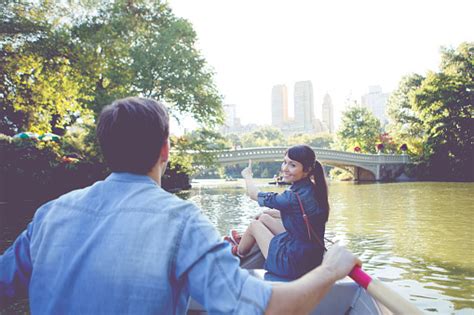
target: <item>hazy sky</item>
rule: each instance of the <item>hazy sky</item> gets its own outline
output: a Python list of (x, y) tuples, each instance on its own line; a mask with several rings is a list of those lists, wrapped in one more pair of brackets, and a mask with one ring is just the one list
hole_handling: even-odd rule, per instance
[(385, 93), (396, 88), (402, 76), (411, 73), (425, 74), (429, 70), (437, 71), (440, 60), (439, 47), (444, 46), (457, 47), (462, 41), (474, 41), (474, 0), (427, 1), (408, 0), (333, 0), (329, 1), (313, 0), (170, 0), (169, 3), (175, 14), (190, 21), (198, 35), (198, 47), (215, 73), (215, 82), (226, 104), (237, 104), (237, 114), (244, 123), (270, 124), (271, 118), (270, 108), (272, 85), (286, 84), (290, 93), (289, 106), (293, 107), (292, 91), (296, 81), (311, 80), (313, 85), (316, 117), (321, 118), (321, 104), (325, 93), (329, 93), (335, 107), (336, 126), (348, 97), (360, 101), (360, 96), (368, 91), (368, 85), (380, 85)]

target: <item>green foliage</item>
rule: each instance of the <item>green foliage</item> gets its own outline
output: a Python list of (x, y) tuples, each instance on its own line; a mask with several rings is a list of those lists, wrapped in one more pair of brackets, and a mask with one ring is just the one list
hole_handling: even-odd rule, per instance
[(278, 128), (266, 126), (254, 131), (250, 133), (243, 134), (240, 139), (241, 141), (242, 147), (256, 147), (277, 146), (282, 146), (286, 145), (286, 141), (283, 134)]
[(419, 156), (423, 153), (424, 131), (423, 123), (419, 115), (418, 111), (415, 110), (413, 105), (415, 92), (421, 85), (424, 79), (425, 78), (417, 74), (413, 74), (402, 78), (397, 89), (389, 97), (387, 105), (387, 111), (390, 118), (390, 121), (387, 127), (388, 132), (393, 136), (394, 142), (399, 143), (406, 143), (409, 151), (408, 152), (414, 156)]
[(474, 43), (465, 42), (456, 49), (446, 48), (442, 49), (440, 72), (428, 72), (426, 76), (413, 75), (403, 78), (398, 89), (389, 99), (389, 113), (391, 120), (389, 129), (398, 143), (407, 143), (409, 152), (419, 164), (414, 171), (418, 176), (432, 179), (453, 180), (474, 180), (473, 160), (474, 156), (474, 136), (473, 132), (474, 120)]
[(354, 176), (348, 170), (336, 167), (335, 167), (329, 170), (328, 177), (334, 180), (345, 181), (352, 181)]
[(103, 106), (118, 98), (133, 95), (155, 98), (168, 104), (172, 115), (188, 114), (202, 125), (213, 126), (222, 122), (222, 101), (213, 82), (213, 74), (195, 46), (196, 35), (190, 23), (175, 16), (165, 2), (140, 0), (131, 2), (119, 0), (93, 3), (87, 1), (59, 3), (53, 1), (32, 1), (10, 2), (1, 8), (0, 51), (0, 63), (2, 70), (0, 77), (0, 131), (11, 135), (19, 131), (36, 131), (42, 133), (50, 131), (61, 134), (65, 127), (72, 125), (78, 119), (90, 115), (92, 110), (97, 116)]
[[(180, 137), (171, 137), (171, 145), (172, 149), (170, 161), (170, 165), (171, 169), (179, 168), (180, 172), (184, 172), (191, 175), (199, 172), (206, 168), (209, 168), (215, 166), (215, 156), (213, 152), (230, 148), (230, 145), (224, 137), (211, 129), (201, 128)], [(194, 154), (189, 154), (189, 151), (194, 152)]]
[(474, 110), (474, 43), (462, 43), (457, 50), (445, 48), (442, 52), (441, 70), (439, 73), (429, 72), (422, 84), (414, 96), (414, 107), (422, 121), (425, 132), (424, 157), (424, 164), (428, 169), (431, 177), (455, 180), (474, 180), (473, 157), (474, 159), (474, 120), (473, 116)]
[(337, 133), (337, 146), (341, 149), (347, 151), (353, 151), (356, 146), (360, 147), (363, 153), (375, 153), (377, 148), (375, 148), (380, 132), (381, 128), (379, 120), (365, 107), (351, 107), (342, 113), (342, 120), (340, 128)]
[(306, 144), (312, 147), (319, 148), (330, 148), (334, 141), (334, 135), (327, 133), (320, 133), (316, 134), (297, 134), (289, 137), (287, 143), (288, 141), (288, 146), (300, 144)]
[(183, 113), (189, 114), (202, 125), (211, 126), (222, 122), (223, 116), (221, 98), (213, 82), (213, 74), (209, 69), (204, 59), (195, 47), (196, 35), (190, 23), (173, 15), (167, 4), (159, 1), (116, 1), (108, 2), (98, 9), (96, 14), (72, 29), (72, 33), (82, 44), (80, 64), (83, 66), (88, 77), (94, 78), (96, 93), (92, 106), (97, 114), (103, 106), (113, 100), (128, 95), (140, 95), (164, 101), (170, 106), (171, 114), (176, 116)]
[(225, 137), (227, 141), (230, 145), (231, 148), (240, 148), (242, 147), (242, 143), (241, 139), (239, 135), (234, 133), (232, 133), (225, 136)]
[(58, 128), (63, 130), (81, 116), (90, 114), (80, 101), (88, 97), (80, 91), (84, 88), (79, 72), (71, 67), (67, 58), (55, 57), (48, 60), (34, 53), (20, 52), (20, 54), (11, 54), (3, 59), (4, 71), (3, 80), (0, 93), (5, 96), (2, 101), (2, 105), (18, 113), (22, 113), (20, 121), (14, 122), (16, 129), (21, 129), (39, 133), (53, 132), (58, 133)]
[(61, 139), (61, 149), (64, 154), (77, 154), (83, 157), (92, 162), (100, 163), (104, 163), (104, 160), (102, 156), (98, 142), (95, 135), (95, 124), (91, 121), (86, 122), (77, 123), (69, 128), (66, 133)]
[(0, 134), (0, 150), (1, 154), (0, 165), (0, 200), (4, 201), (23, 200), (33, 199), (43, 201), (54, 198), (68, 191), (89, 185), (95, 181), (104, 177), (107, 173), (103, 164), (97, 163), (93, 163), (87, 160), (78, 160), (74, 163), (70, 163), (62, 158), (64, 154), (61, 149), (61, 144), (53, 141), (39, 141), (35, 139), (25, 139), (13, 138)]
[(80, 116), (89, 114), (84, 101), (91, 98), (86, 92), (89, 86), (87, 78), (83, 77), (80, 71), (74, 64), (74, 51), (71, 38), (62, 20), (66, 11), (51, 1), (23, 1), (19, 2), (10, 2), (6, 5), (1, 7), (0, 56), (0, 63), (2, 70), (0, 77), (0, 109), (2, 116), (0, 123), (0, 131), (9, 134), (27, 130), (41, 133), (52, 132), (60, 134)]

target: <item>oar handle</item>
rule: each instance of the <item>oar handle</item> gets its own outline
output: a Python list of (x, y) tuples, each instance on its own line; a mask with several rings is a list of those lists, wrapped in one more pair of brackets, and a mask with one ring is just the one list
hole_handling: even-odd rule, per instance
[(395, 314), (423, 314), (420, 310), (407, 300), (391, 289), (380, 281), (376, 279), (371, 278), (367, 273), (362, 270), (360, 266), (356, 265), (349, 274), (349, 275), (354, 281), (367, 290), (367, 292), (377, 299), (383, 304), (391, 311)]
[(359, 265), (356, 265), (349, 274), (349, 278), (350, 277), (357, 283), (365, 289), (367, 289), (372, 280), (372, 279), (367, 273), (363, 271)]

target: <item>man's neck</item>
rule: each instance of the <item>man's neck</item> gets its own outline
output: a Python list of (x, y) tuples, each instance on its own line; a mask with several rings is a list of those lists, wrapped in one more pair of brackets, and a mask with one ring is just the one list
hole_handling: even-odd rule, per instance
[(150, 172), (147, 173), (147, 177), (148, 176), (151, 178), (161, 187), (161, 178), (164, 173), (165, 172), (167, 163), (166, 162), (162, 162), (160, 158), (157, 162), (150, 171)]

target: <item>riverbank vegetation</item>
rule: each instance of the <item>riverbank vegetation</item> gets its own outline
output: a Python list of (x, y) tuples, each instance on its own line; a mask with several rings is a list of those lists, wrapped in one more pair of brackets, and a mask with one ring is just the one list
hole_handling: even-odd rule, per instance
[(396, 139), (402, 139), (407, 144), (417, 163), (417, 173), (423, 178), (453, 181), (474, 181), (474, 50), (474, 42), (461, 44), (457, 49), (449, 48), (442, 48), (439, 72), (430, 71), (424, 76), (417, 74), (408, 75), (401, 80), (398, 88), (391, 96), (388, 103), (391, 122), (387, 128)]
[[(182, 18), (176, 17), (165, 2), (155, 1), (118, 1), (94, 2), (9, 1), (1, 5), (0, 54), (0, 128), (2, 148), (1, 170), (2, 185), (10, 184), (29, 174), (22, 185), (25, 189), (28, 181), (35, 182), (34, 178), (38, 177), (38, 185), (48, 183), (49, 174), (56, 172), (64, 156), (74, 154), (81, 157), (77, 163), (67, 166), (69, 172), (76, 168), (75, 176), (83, 173), (83, 165), (97, 165), (98, 171), (88, 182), (107, 173), (95, 140), (94, 122), (103, 107), (115, 99), (131, 95), (137, 95), (158, 99), (166, 104), (172, 117), (179, 119), (184, 116), (191, 117), (201, 128), (210, 129), (223, 122), (222, 99), (213, 82), (213, 72), (195, 46), (196, 34), (191, 24)], [(176, 183), (191, 167), (184, 154), (174, 151), (171, 164), (165, 178), (172, 178)], [(20, 140), (7, 138), (21, 132), (32, 132), (41, 135), (52, 133), (61, 136), (57, 144), (34, 140)], [(190, 139), (190, 147), (200, 147)], [(49, 162), (43, 161), (47, 155)]]

